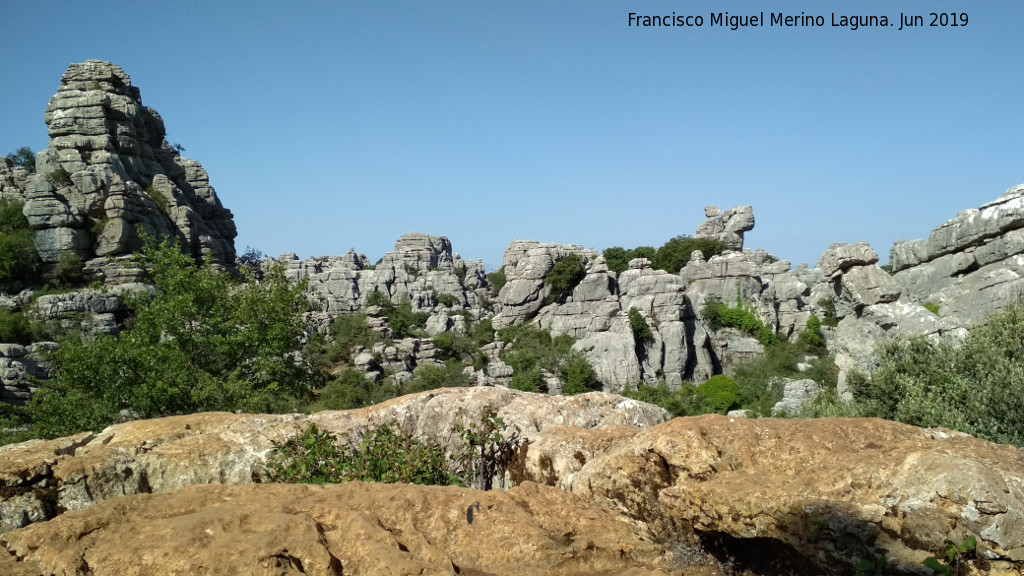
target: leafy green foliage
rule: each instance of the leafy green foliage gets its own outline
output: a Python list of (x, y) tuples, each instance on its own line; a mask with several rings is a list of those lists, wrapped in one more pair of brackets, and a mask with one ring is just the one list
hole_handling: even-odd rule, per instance
[(305, 326), (302, 314), (308, 310), (303, 283), (293, 287), (278, 267), (262, 285), (240, 286), (230, 275), (197, 264), (168, 241), (158, 245), (150, 241), (140, 260), (156, 287), (155, 297), (140, 293), (126, 298), (125, 305), (135, 313), (130, 325), (119, 337), (100, 336), (90, 343), (73, 336), (64, 339), (54, 357), (55, 377), (43, 383), (27, 409), (37, 436), (52, 437), (103, 428), (121, 417), (151, 417), (211, 410), (273, 411), (293, 409), (308, 389), (309, 367), (296, 362), (291, 354), (299, 349)]
[(573, 290), (586, 275), (583, 259), (577, 253), (571, 253), (555, 263), (553, 267), (544, 277), (544, 283), (549, 289), (548, 302), (564, 302)]
[(631, 307), (628, 311), (628, 317), (633, 336), (639, 346), (653, 341), (654, 337), (649, 325), (638, 309)]
[(162, 214), (170, 219), (169, 203), (167, 197), (153, 186), (149, 186), (145, 190), (146, 193), (154, 203)]
[(310, 423), (304, 433), (274, 444), (273, 450), (264, 467), (264, 475), (273, 482), (326, 484), (353, 481), (439, 485), (460, 484), (459, 480), (448, 470), (445, 451), (437, 442), (421, 440), (402, 432), (397, 422), (386, 422), (366, 431), (360, 441), (350, 436), (348, 446), (340, 446), (331, 434)]
[(821, 324), (825, 326), (834, 327), (838, 326), (838, 319), (834, 297), (820, 299), (817, 304), (822, 310), (824, 316), (821, 320)]
[(463, 387), (469, 385), (468, 378), (464, 371), (460, 360), (450, 360), (443, 366), (426, 364), (417, 367), (413, 373), (413, 377), (405, 387), (404, 393), (412, 393), (448, 387)]
[(620, 247), (612, 247), (603, 251), (603, 255), (610, 270), (620, 274), (627, 269), (629, 261), (636, 258), (647, 258), (655, 269), (664, 270), (676, 275), (689, 261), (693, 251), (700, 250), (706, 259), (722, 253), (726, 250), (725, 244), (718, 240), (706, 238), (694, 238), (684, 235), (673, 237), (658, 249), (647, 246), (643, 246), (627, 250)]
[(730, 307), (713, 298), (708, 298), (705, 302), (702, 312), (702, 316), (706, 324), (713, 330), (718, 330), (724, 327), (735, 328), (758, 339), (764, 345), (770, 345), (776, 341), (776, 336), (757, 316), (752, 310), (739, 301), (735, 307)]
[(438, 304), (444, 307), (449, 308), (462, 304), (460, 300), (457, 296), (447, 293), (442, 293), (437, 295), (436, 300)]
[(689, 261), (693, 251), (701, 250), (706, 260), (725, 251), (725, 244), (719, 240), (707, 238), (694, 238), (683, 235), (674, 237), (659, 248), (652, 262), (654, 268), (667, 271), (676, 275)]
[(490, 289), (491, 297), (497, 297), (502, 287), (507, 283), (507, 279), (503, 269), (501, 269), (490, 273), (486, 276)]
[(821, 321), (816, 315), (812, 314), (805, 323), (805, 328), (799, 333), (799, 340), (811, 349), (822, 350), (825, 344), (823, 335), (821, 331)]
[(933, 570), (933, 574), (941, 574), (945, 576), (952, 576), (970, 573), (967, 567), (977, 555), (977, 538), (971, 534), (962, 543), (958, 545), (951, 541), (947, 540), (943, 552), (944, 560), (942, 561), (934, 557), (930, 557), (923, 561), (924, 566)]
[(388, 326), (396, 338), (404, 338), (418, 335), (425, 326), (430, 314), (426, 312), (417, 312), (413, 311), (411, 302), (406, 298), (397, 304), (392, 303), (387, 295), (379, 291), (375, 291), (367, 297), (367, 306), (376, 306), (381, 308), (381, 312), (388, 319)]
[(307, 412), (316, 412), (326, 410), (343, 410), (360, 408), (377, 404), (400, 395), (400, 391), (397, 386), (386, 381), (382, 382), (373, 382), (356, 369), (347, 367), (321, 389), (314, 392), (314, 400), (304, 407)]
[(368, 349), (382, 340), (381, 335), (368, 326), (366, 314), (358, 313), (347, 316), (339, 316), (335, 318), (331, 326), (331, 333), (333, 341), (327, 348), (326, 359), (332, 363), (346, 362), (351, 363), (353, 354), (358, 347)]
[(30, 147), (21, 147), (6, 156), (15, 166), (24, 168), (30, 173), (34, 173), (36, 168), (36, 157)]
[(796, 366), (806, 355), (809, 349), (802, 342), (795, 343), (780, 339), (765, 348), (764, 354), (736, 366), (732, 375), (737, 385), (740, 406), (765, 416), (770, 414), (771, 407), (781, 399), (783, 381), (787, 379), (814, 379), (822, 389), (835, 389), (838, 382), (838, 369), (831, 358), (822, 357), (809, 361), (810, 368), (802, 373)]
[(387, 422), (365, 430), (360, 437), (358, 433), (351, 434), (343, 446), (329, 433), (312, 424), (301, 434), (275, 444), (263, 468), (263, 476), (273, 482), (304, 483), (335, 483), (353, 481), (439, 485), (471, 485), (483, 490), (491, 489), (495, 478), (503, 478), (522, 441), (518, 427), (510, 428), (491, 406), (486, 406), (480, 423), (462, 424), (462, 416), (448, 433), (463, 440), (449, 451), (438, 440), (415, 437), (402, 431), (397, 421)]
[(577, 352), (571, 352), (560, 368), (560, 378), (563, 383), (562, 390), (562, 395), (572, 395), (601, 390), (602, 386), (595, 372), (583, 355)]
[[(507, 344), (501, 353), (502, 361), (511, 366), (514, 372), (509, 387), (527, 392), (547, 392), (547, 386), (544, 381), (544, 373), (559, 376), (564, 391), (567, 379), (571, 373), (573, 380), (568, 389), (587, 393), (595, 383), (582, 367), (580, 359), (571, 354), (573, 338), (565, 333), (553, 339), (548, 331), (523, 324), (502, 329), (497, 336)], [(562, 369), (570, 364), (574, 365), (571, 372)]]
[(60, 287), (75, 287), (80, 286), (85, 283), (84, 267), (85, 263), (82, 257), (71, 251), (65, 251), (60, 254), (59, 261), (51, 276), (51, 282)]
[(65, 168), (61, 166), (50, 172), (46, 176), (47, 180), (53, 185), (58, 188), (70, 186), (73, 184), (70, 173)]
[(717, 375), (696, 387), (696, 394), (708, 399), (718, 413), (724, 413), (739, 404), (740, 397), (737, 393), (737, 383), (731, 378), (724, 375)]
[(657, 387), (641, 383), (634, 389), (623, 390), (622, 395), (637, 400), (657, 405), (665, 409), (675, 417), (690, 416), (715, 412), (715, 407), (707, 396), (697, 394), (696, 388), (692, 383), (684, 382), (675, 390), (670, 389), (666, 383), (662, 382)]
[(628, 265), (631, 260), (638, 258), (646, 258), (653, 261), (657, 251), (652, 247), (643, 246), (627, 250), (621, 247), (611, 247), (603, 251), (601, 255), (605, 258), (606, 263), (610, 270), (619, 274), (628, 269)]
[(0, 309), (0, 342), (27, 345), (33, 342), (47, 339), (48, 335), (42, 323), (33, 321), (24, 313), (17, 311), (9, 311), (5, 309)]
[(38, 272), (40, 264), (34, 241), (34, 235), (22, 211), (23, 207), (22, 203), (6, 199), (0, 199), (0, 292), (15, 292), (27, 286), (38, 283)]
[(985, 324), (975, 327), (958, 348), (948, 339), (933, 341), (920, 337), (892, 341), (880, 346), (878, 368), (867, 378), (855, 379), (849, 383), (855, 399), (872, 415), (926, 427), (943, 426), (996, 442), (1024, 446), (1024, 308), (1013, 307), (991, 316)]
[(481, 490), (492, 490), (494, 478), (502, 478), (508, 470), (519, 447), (522, 443), (521, 431), (517, 426), (511, 429), (493, 406), (486, 406), (482, 415), (482, 421), (478, 424), (474, 422), (467, 424), (457, 423), (453, 429), (455, 433), (461, 436), (465, 443), (465, 448), (456, 453), (452, 459), (456, 465), (456, 469), (469, 486), (474, 486)]
[(924, 302), (923, 307), (933, 314), (939, 316), (940, 307), (938, 303), (932, 302)]

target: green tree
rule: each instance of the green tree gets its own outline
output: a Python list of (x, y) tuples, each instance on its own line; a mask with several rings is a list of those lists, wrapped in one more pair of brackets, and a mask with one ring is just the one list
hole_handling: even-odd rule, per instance
[(15, 292), (27, 286), (40, 283), (38, 275), (40, 264), (34, 241), (34, 234), (30, 227), (27, 219), (22, 212), (23, 203), (7, 199), (0, 199), (0, 292)]
[(15, 166), (23, 167), (30, 173), (35, 173), (36, 157), (30, 147), (21, 147), (6, 156), (8, 160), (12, 161)]
[(739, 404), (740, 398), (737, 392), (737, 383), (730, 377), (723, 375), (716, 375), (700, 385), (696, 388), (696, 394), (707, 398), (712, 404), (717, 412), (724, 413)]
[(54, 357), (55, 377), (43, 383), (27, 409), (35, 432), (38, 436), (52, 437), (101, 428), (121, 418), (144, 418), (211, 410), (273, 411), (293, 409), (307, 392), (311, 374), (307, 364), (297, 362), (293, 354), (300, 348), (305, 331), (304, 313), (309, 310), (304, 283), (289, 285), (280, 267), (269, 273), (262, 284), (242, 285), (228, 274), (197, 264), (174, 244), (149, 242), (139, 260), (155, 285), (155, 295), (138, 292), (124, 300), (134, 316), (119, 337), (101, 336), (88, 342), (74, 336), (64, 339)]
[(657, 250), (652, 262), (654, 268), (664, 270), (676, 275), (689, 261), (693, 251), (700, 250), (706, 259), (724, 252), (726, 247), (722, 241), (708, 238), (694, 238), (683, 235), (672, 238)]
[(544, 284), (550, 288), (548, 302), (564, 302), (572, 291), (586, 275), (583, 259), (577, 253), (570, 253), (561, 260), (555, 263), (553, 267), (544, 277)]

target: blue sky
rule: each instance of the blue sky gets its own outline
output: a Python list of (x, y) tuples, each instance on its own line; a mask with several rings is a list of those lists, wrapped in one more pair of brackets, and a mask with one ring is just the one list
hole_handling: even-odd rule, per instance
[[(52, 2), (5, 0), (0, 7), (0, 154), (24, 145), (47, 147), (43, 112), (68, 64), (95, 58), (119, 63), (166, 122), (169, 138), (206, 167), (222, 201), (236, 216), (239, 252), (251, 245), (271, 255), (294, 251), (303, 257), (342, 254), (353, 248), (376, 261), (406, 231), (447, 235), (461, 256), (498, 267), (505, 247), (514, 239), (583, 244), (588, 247), (659, 245), (675, 235), (694, 233), (706, 205), (753, 205), (758, 224), (746, 242), (795, 263), (814, 263), (831, 242), (869, 241), (885, 261), (895, 239), (920, 237), (961, 210), (977, 207), (1024, 180), (1024, 1), (936, 2), (800, 1), (747, 2), (630, 0), (551, 1), (207, 2)], [(821, 14), (825, 28), (711, 28), (711, 12), (748, 15), (773, 12)], [(896, 30), (900, 13), (925, 15), (936, 9), (968, 13), (968, 26)], [(703, 28), (629, 28), (628, 13), (672, 13), (703, 16)], [(851, 29), (830, 26), (832, 14), (887, 15), (896, 27)]]

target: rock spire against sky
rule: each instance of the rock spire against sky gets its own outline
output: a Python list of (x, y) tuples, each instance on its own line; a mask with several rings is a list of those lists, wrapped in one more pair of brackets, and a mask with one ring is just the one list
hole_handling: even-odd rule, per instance
[[(204, 164), (224, 204), (236, 214), (239, 250), (251, 245), (268, 253), (343, 254), (353, 247), (376, 261), (405, 231), (445, 234), (464, 258), (481, 258), (493, 269), (511, 239), (525, 238), (593, 247), (659, 245), (676, 234), (693, 234), (706, 206), (754, 205), (759, 221), (746, 243), (795, 262), (814, 262), (830, 243), (867, 240), (884, 259), (895, 239), (924, 237), (937, 224), (1024, 181), (1024, 118), (1018, 101), (1024, 84), (1024, 46), (1018, 40), (1024, 5), (1015, 0), (944, 6), (969, 16), (967, 27), (831, 27), (831, 13), (816, 2), (732, 3), (729, 14), (823, 14), (824, 27), (711, 27), (714, 2), (560, 2), (543, 8), (514, 2), (477, 3), (464, 1), (309, 4), (300, 9), (278, 3), (253, 3), (243, 11), (195, 2), (147, 5), (116, 0), (101, 5), (52, 5), (16, 0), (5, 5), (0, 22), (0, 50), (19, 56), (2, 60), (0, 154), (27, 144), (38, 151), (47, 145), (43, 113), (67, 65), (95, 57), (122, 65), (171, 129), (167, 139)], [(928, 3), (847, 2), (826, 8), (838, 14), (883, 15), (898, 24), (901, 12), (930, 20)], [(703, 27), (630, 27), (628, 14), (680, 11), (703, 15)]]

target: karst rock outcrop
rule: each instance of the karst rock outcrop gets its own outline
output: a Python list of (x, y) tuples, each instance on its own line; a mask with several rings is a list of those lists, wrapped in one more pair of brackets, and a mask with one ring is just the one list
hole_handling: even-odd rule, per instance
[[(980, 552), (992, 573), (1013, 574), (1024, 570), (1024, 457), (1020, 450), (944, 430), (931, 430), (874, 419), (818, 420), (733, 418), (715, 415), (671, 420), (658, 408), (609, 394), (593, 393), (567, 398), (480, 387), (423, 392), (364, 409), (304, 415), (200, 414), (118, 424), (103, 431), (0, 448), (3, 529), (0, 567), (11, 573), (70, 573), (84, 562), (98, 574), (110, 571), (158, 534), (180, 534), (152, 549), (152, 557), (186, 571), (221, 558), (223, 571), (275, 565), (279, 570), (316, 566), (324, 574), (338, 574), (333, 558), (348, 570), (379, 570), (381, 559), (418, 569), (481, 571), (497, 574), (529, 573), (582, 574), (589, 570), (642, 574), (677, 573), (684, 558), (743, 558), (743, 550), (760, 549), (758, 562), (784, 565), (801, 573), (842, 574), (860, 560), (884, 559), (889, 568), (912, 571), (949, 541), (977, 537)], [(507, 492), (355, 483), (328, 487), (253, 484), (273, 443), (300, 432), (309, 421), (340, 436), (391, 420), (416, 437), (439, 437), (455, 423), (481, 419), (488, 405), (521, 430), (527, 442), (519, 452), (507, 478), (520, 486)], [(522, 530), (500, 551), (485, 557), (479, 551), (483, 542), (502, 542), (503, 526)], [(155, 564), (132, 562), (139, 574), (154, 574)], [(280, 526), (290, 526), (287, 543), (280, 540)], [(519, 543), (536, 551), (520, 559)], [(349, 526), (347, 543), (334, 526)], [(352, 538), (351, 526), (359, 526), (360, 538)]]
[(51, 144), (36, 156), (36, 173), (25, 177), (15, 172), (0, 178), (5, 197), (20, 197), (25, 203), (24, 212), (35, 232), (36, 247), (43, 262), (56, 263), (67, 251), (84, 258), (128, 255), (141, 248), (139, 229), (147, 235), (177, 237), (195, 257), (227, 267), (234, 267), (236, 230), (231, 212), (222, 206), (201, 164), (182, 157), (177, 148), (166, 141), (163, 120), (156, 111), (143, 105), (141, 93), (121, 67), (105, 62), (93, 60), (69, 66), (44, 114)]

